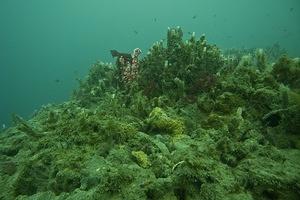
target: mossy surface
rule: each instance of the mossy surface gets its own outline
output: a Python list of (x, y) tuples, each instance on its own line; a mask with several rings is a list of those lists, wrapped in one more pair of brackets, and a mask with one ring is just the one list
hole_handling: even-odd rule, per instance
[(116, 65), (99, 62), (92, 66), (88, 76), (83, 80), (70, 101), (57, 105), (45, 105), (28, 121), (14, 115), (15, 125), (2, 132), (0, 136), (0, 199), (166, 199), (183, 200), (200, 199), (300, 199), (300, 115), (299, 60), (287, 56), (279, 58), (273, 51), (272, 62), (276, 60), (273, 66), (268, 59), (269, 50), (253, 50), (251, 54), (231, 50), (226, 57), (217, 46), (209, 44), (203, 35), (197, 39), (193, 34), (187, 41), (183, 41), (183, 31), (178, 27), (167, 30), (167, 43), (156, 42), (140, 63), (140, 71), (137, 79), (124, 87), (120, 87)]

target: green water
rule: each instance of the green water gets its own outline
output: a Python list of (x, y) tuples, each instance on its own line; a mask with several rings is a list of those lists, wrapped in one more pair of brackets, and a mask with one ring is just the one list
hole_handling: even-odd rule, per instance
[(226, 1), (210, 0), (191, 0), (187, 1), (173, 0), (156, 0), (152, 1), (138, 0), (89, 0), (84, 2), (79, 0), (65, 0), (41, 1), (35, 0), (19, 1), (1, 0), (0, 5), (0, 102), (0, 124), (10, 124), (11, 113), (18, 113), (27, 118), (43, 104), (61, 102), (68, 99), (72, 91), (77, 85), (75, 79), (84, 77), (90, 65), (96, 60), (113, 61), (109, 53), (109, 49), (116, 49), (127, 52), (136, 47), (141, 48), (144, 56), (153, 42), (165, 38), (166, 27), (182, 26), (186, 34), (195, 31), (198, 36), (205, 33), (210, 42), (217, 44), (220, 48), (243, 47), (264, 47), (278, 43), (293, 56), (299, 56), (300, 36), (300, 4), (298, 0), (254, 0), (230, 0)]

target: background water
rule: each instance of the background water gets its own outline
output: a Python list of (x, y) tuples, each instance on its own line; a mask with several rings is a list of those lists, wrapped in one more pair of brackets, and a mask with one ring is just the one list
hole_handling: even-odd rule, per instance
[(73, 90), (77, 85), (75, 79), (84, 77), (91, 64), (97, 60), (114, 62), (109, 53), (109, 49), (117, 49), (124, 52), (130, 51), (136, 47), (140, 47), (145, 54), (153, 42), (165, 38), (167, 27), (178, 26), (182, 27), (187, 36), (189, 32), (195, 31), (197, 36), (205, 33), (209, 42), (217, 44), (220, 48), (243, 47), (260, 47), (269, 46), (277, 42), (288, 51), (291, 56), (300, 56), (300, 0), (161, 0), (42, 0), (0, 0), (0, 125), (10, 123), (10, 113), (17, 113), (24, 117), (28, 117), (43, 104), (63, 102), (69, 98)]

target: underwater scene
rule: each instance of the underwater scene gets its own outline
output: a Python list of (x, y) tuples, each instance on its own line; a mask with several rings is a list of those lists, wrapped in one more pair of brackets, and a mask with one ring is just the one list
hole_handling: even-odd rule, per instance
[(150, 0), (56, 0), (48, 1), (32, 0), (22, 1), (2, 0), (0, 4), (0, 88), (0, 200), (96, 200), (100, 199), (157, 200), (300, 200), (300, 0)]

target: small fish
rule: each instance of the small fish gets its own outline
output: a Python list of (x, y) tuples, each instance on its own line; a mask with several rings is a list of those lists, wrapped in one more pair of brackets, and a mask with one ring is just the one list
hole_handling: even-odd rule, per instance
[(4, 124), (2, 124), (2, 129), (6, 129), (6, 125)]
[(55, 79), (55, 80), (56, 83), (60, 83), (61, 82), (60, 79)]
[(127, 61), (131, 62), (132, 60), (132, 55), (127, 53), (121, 53), (116, 50), (110, 50), (112, 57), (121, 57), (121, 56)]
[(137, 36), (138, 32), (137, 29), (136, 31), (135, 29), (134, 32)]
[(191, 18), (194, 19), (198, 18), (197, 17), (197, 15), (195, 15)]
[(154, 18), (154, 22), (158, 21), (157, 20), (157, 18)]
[(215, 14), (213, 16), (215, 19), (217, 15)]
[(291, 12), (293, 12), (294, 8), (293, 7), (288, 10)]

